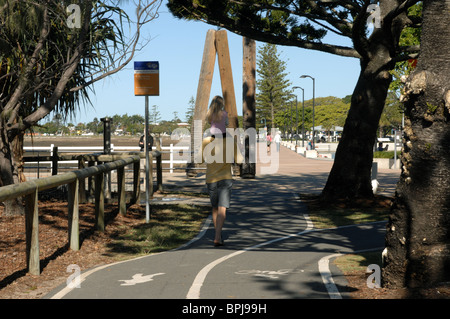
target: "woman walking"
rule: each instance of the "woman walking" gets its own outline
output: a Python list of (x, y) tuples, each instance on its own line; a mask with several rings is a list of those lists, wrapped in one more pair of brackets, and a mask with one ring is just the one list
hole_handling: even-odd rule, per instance
[(215, 131), (211, 131), (212, 135), (203, 139), (202, 146), (202, 162), (206, 162), (207, 166), (206, 173), (206, 183), (210, 197), (210, 201), (212, 206), (212, 214), (215, 231), (214, 246), (222, 246), (224, 243), (222, 237), (222, 230), (226, 217), (226, 210), (230, 207), (231, 191), (233, 183), (232, 168), (232, 163), (242, 163), (243, 159), (234, 136), (227, 135), (224, 128), (225, 119), (224, 102), (223, 98), (219, 96), (215, 96), (210, 105), (208, 113), (214, 124)]
[(208, 110), (206, 118), (211, 125), (210, 131), (211, 135), (221, 135), (226, 133), (226, 127), (228, 124), (228, 113), (224, 109), (224, 103), (222, 97), (216, 95), (213, 99)]

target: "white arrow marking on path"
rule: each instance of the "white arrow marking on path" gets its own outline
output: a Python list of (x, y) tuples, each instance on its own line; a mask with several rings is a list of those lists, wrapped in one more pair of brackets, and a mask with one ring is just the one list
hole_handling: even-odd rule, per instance
[(156, 276), (166, 274), (164, 273), (160, 273), (149, 275), (144, 276), (142, 275), (144, 274), (141, 273), (133, 275), (132, 279), (126, 280), (118, 280), (125, 282), (120, 285), (123, 286), (128, 286), (135, 285), (141, 283), (150, 282), (148, 281), (153, 281), (153, 277)]

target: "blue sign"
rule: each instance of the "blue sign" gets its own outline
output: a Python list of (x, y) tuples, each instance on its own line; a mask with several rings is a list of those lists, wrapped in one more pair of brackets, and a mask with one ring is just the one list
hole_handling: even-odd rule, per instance
[(134, 70), (137, 71), (159, 71), (159, 62), (157, 61), (137, 61), (139, 62), (134, 62)]
[(135, 85), (134, 88), (136, 96), (159, 96), (159, 61), (135, 61), (134, 64), (134, 81)]

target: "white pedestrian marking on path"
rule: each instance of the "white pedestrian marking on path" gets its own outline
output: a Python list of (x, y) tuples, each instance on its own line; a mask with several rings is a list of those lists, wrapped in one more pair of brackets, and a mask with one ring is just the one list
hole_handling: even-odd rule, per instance
[(134, 285), (151, 281), (153, 281), (153, 277), (160, 275), (164, 275), (166, 273), (158, 273), (144, 276), (142, 275), (144, 274), (141, 273), (133, 275), (132, 279), (126, 280), (117, 280), (125, 282), (120, 285), (123, 286), (130, 286)]

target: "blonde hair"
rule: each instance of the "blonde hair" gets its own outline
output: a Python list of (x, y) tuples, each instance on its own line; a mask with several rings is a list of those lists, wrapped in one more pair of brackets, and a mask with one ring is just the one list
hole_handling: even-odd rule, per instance
[(206, 117), (209, 123), (215, 122), (219, 122), (223, 116), (221, 111), (224, 110), (224, 101), (222, 97), (220, 96), (215, 96), (212, 100), (209, 108), (207, 113), (207, 117)]

